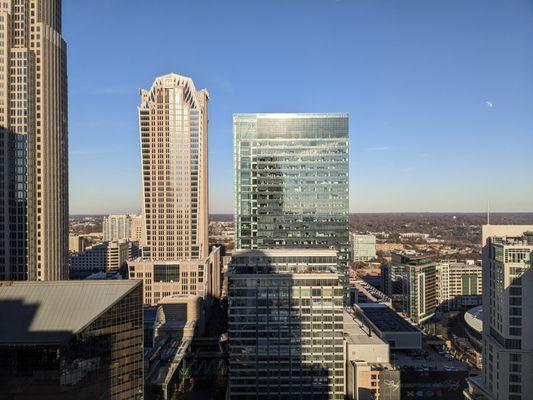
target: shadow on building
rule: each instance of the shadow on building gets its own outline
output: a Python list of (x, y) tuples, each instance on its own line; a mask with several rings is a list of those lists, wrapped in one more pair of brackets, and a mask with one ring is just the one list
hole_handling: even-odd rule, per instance
[[(0, 297), (0, 383), (0, 400), (21, 400), (26, 399), (45, 400), (112, 399), (125, 398), (142, 399), (142, 316), (128, 313), (135, 305), (136, 300), (141, 311), (140, 285), (134, 290), (91, 320), (88, 325), (74, 331), (67, 322), (68, 329), (58, 329), (69, 315), (58, 310), (57, 313), (50, 313), (50, 308), (42, 310), (41, 304), (29, 302), (25, 299), (14, 296), (10, 299)], [(49, 297), (57, 295), (50, 287)], [(122, 345), (130, 342), (130, 350)], [(121, 343), (118, 339), (129, 339)], [(80, 313), (85, 311), (70, 309)]]
[[(267, 266), (262, 267), (254, 266), (239, 268), (238, 273), (230, 274), (229, 283), (229, 380), (231, 399), (324, 399), (345, 397), (334, 385), (344, 385), (342, 329), (335, 329), (335, 305), (342, 305), (342, 284), (337, 274), (310, 270), (303, 272), (279, 271)], [(272, 256), (272, 252), (253, 250), (242, 253), (267, 258)], [(338, 287), (339, 293), (334, 292), (333, 287)], [(340, 318), (342, 318), (342, 308), (339, 308)], [(336, 255), (331, 261), (336, 264)]]

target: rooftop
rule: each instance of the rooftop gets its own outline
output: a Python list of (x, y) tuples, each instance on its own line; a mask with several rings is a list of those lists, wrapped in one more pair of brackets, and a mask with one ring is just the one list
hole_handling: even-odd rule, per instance
[(363, 345), (365, 344), (370, 345), (383, 345), (388, 343), (385, 342), (376, 335), (369, 336), (368, 332), (368, 328), (363, 325), (361, 321), (357, 320), (355, 316), (350, 314), (348, 311), (344, 310), (343, 315), (343, 327), (344, 337), (346, 341), (350, 344)]
[(371, 323), (375, 325), (377, 329), (381, 332), (416, 332), (419, 330), (411, 324), (386, 305), (378, 303), (361, 303), (356, 306), (360, 311)]
[(141, 282), (130, 280), (85, 280), (81, 281), (61, 281), (39, 282), (22, 281), (18, 282), (0, 282), (0, 344), (60, 344), (85, 328), (124, 296), (135, 288)]
[(483, 306), (481, 305), (468, 310), (464, 315), (464, 318), (466, 323), (473, 329), (479, 333), (482, 333), (483, 327), (483, 315), (482, 317), (483, 310)]
[(259, 118), (325, 118), (323, 117), (332, 118), (346, 118), (350, 115), (347, 113), (237, 113), (233, 114), (234, 118), (254, 117)]
[(278, 257), (282, 256), (293, 257), (314, 257), (318, 256), (327, 257), (337, 257), (337, 253), (336, 250), (328, 249), (320, 249), (298, 248), (281, 248), (277, 249), (238, 249), (233, 251), (232, 256), (267, 256)]
[(523, 246), (533, 246), (533, 232), (527, 231), (522, 234), (524, 235), (516, 236), (493, 236), (491, 241), (495, 244), (508, 245), (512, 246), (514, 245)]

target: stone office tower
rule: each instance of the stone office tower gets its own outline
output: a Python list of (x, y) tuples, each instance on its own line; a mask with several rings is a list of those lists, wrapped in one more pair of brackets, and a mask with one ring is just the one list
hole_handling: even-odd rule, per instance
[(208, 230), (207, 141), (208, 127), (207, 110), (208, 94), (206, 90), (197, 91), (191, 78), (173, 74), (157, 77), (149, 91), (141, 90), (141, 103), (139, 107), (139, 117), (142, 163), (144, 233), (143, 259), (159, 261), (203, 259), (208, 256)]
[(68, 165), (66, 44), (61, 35), (61, 0), (8, 0), (0, 2), (0, 280), (51, 280), (68, 279)]

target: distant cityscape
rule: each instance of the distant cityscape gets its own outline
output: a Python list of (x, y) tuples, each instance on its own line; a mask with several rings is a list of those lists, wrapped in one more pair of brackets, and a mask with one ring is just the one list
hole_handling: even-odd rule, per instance
[[(349, 114), (344, 112), (282, 113), (234, 113), (232, 117), (234, 215), (209, 215), (209, 90), (197, 88), (192, 78), (172, 72), (153, 77), (150, 87), (139, 91), (136, 120), (139, 129), (141, 205), (137, 213), (68, 216), (67, 50), (61, 31), (61, 0), (15, 0), (0, 2), (0, 400), (103, 399), (168, 400), (191, 399), (236, 400), (265, 399), (398, 400), (405, 399), (528, 400), (533, 390), (533, 213), (402, 213), (350, 214)], [(94, 188), (103, 197), (107, 191)]]

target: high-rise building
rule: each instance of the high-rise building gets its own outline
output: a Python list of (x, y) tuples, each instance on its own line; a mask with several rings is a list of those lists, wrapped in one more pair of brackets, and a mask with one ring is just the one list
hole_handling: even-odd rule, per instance
[(61, 35), (61, 0), (18, 0), (0, 2), (0, 223), (1, 227), (0, 244), (0, 280), (56, 280), (68, 278), (68, 177), (66, 44)]
[(533, 257), (533, 226), (509, 226), (485, 225), (482, 230), (483, 244), (483, 325), (482, 341), (483, 351), (482, 358), (483, 362), (482, 375), (469, 379), (469, 390), (464, 393), (467, 399), (510, 400), (523, 400), (531, 398), (533, 391), (533, 311), (533, 273), (532, 265)]
[(233, 116), (234, 132), (234, 159), (236, 248), (248, 249), (295, 248), (329, 248), (337, 250), (340, 263), (345, 265), (349, 257), (348, 188), (348, 114), (237, 114)]
[(343, 330), (343, 276), (337, 272), (338, 258), (335, 250), (313, 249), (277, 249), (273, 250), (235, 250), (228, 270), (229, 338), (229, 394), (231, 399), (272, 398), (293, 398), (344, 399), (345, 377)]
[(139, 282), (128, 280), (110, 280), (104, 281), (87, 280), (81, 281), (37, 282), (0, 282), (0, 353), (0, 398), (17, 400), (28, 399), (44, 400), (55, 399), (63, 400), (82, 399), (143, 399), (143, 335), (142, 288)]
[(143, 226), (142, 215), (130, 215), (131, 221), (131, 226), (130, 235), (129, 239), (132, 241), (138, 242), (142, 247), (144, 231)]
[(414, 322), (419, 324), (433, 316), (436, 310), (437, 306), (436, 264), (430, 261), (426, 262), (421, 260), (412, 265), (404, 265), (405, 277), (403, 289), (404, 301), (404, 313)]
[(482, 282), (482, 265), (473, 261), (462, 262), (453, 260), (443, 260), (436, 263), (437, 275), (437, 299), (440, 308), (444, 310), (453, 310), (473, 307), (481, 304)]
[(103, 235), (103, 240), (106, 241), (129, 239), (131, 235), (132, 219), (130, 215), (126, 214), (119, 215), (109, 215), (104, 217), (102, 225)]
[(401, 300), (403, 297), (403, 287), (404, 271), (402, 265), (386, 264), (382, 264), (380, 270), (381, 270), (381, 274), (380, 278), (381, 288), (384, 293), (393, 300)]
[(352, 234), (352, 243), (353, 261), (358, 262), (363, 262), (372, 260), (376, 258), (376, 236), (369, 234)]
[(381, 269), (382, 277), (382, 283), (385, 294), (391, 297), (396, 306), (401, 308), (410, 319), (415, 323), (420, 324), (433, 316), (438, 305), (437, 274), (436, 263), (433, 259), (434, 255), (421, 254), (417, 255), (411, 255), (403, 253), (392, 253), (391, 265), (383, 265)]
[(143, 208), (142, 213), (144, 220), (145, 238), (143, 250), (143, 258), (151, 260), (163, 261), (203, 259), (208, 256), (208, 224), (207, 139), (208, 129), (207, 110), (208, 94), (206, 90), (197, 91), (191, 78), (173, 74), (169, 74), (156, 78), (150, 90), (141, 90), (141, 103), (138, 109), (139, 116), (142, 162), (143, 198)]

